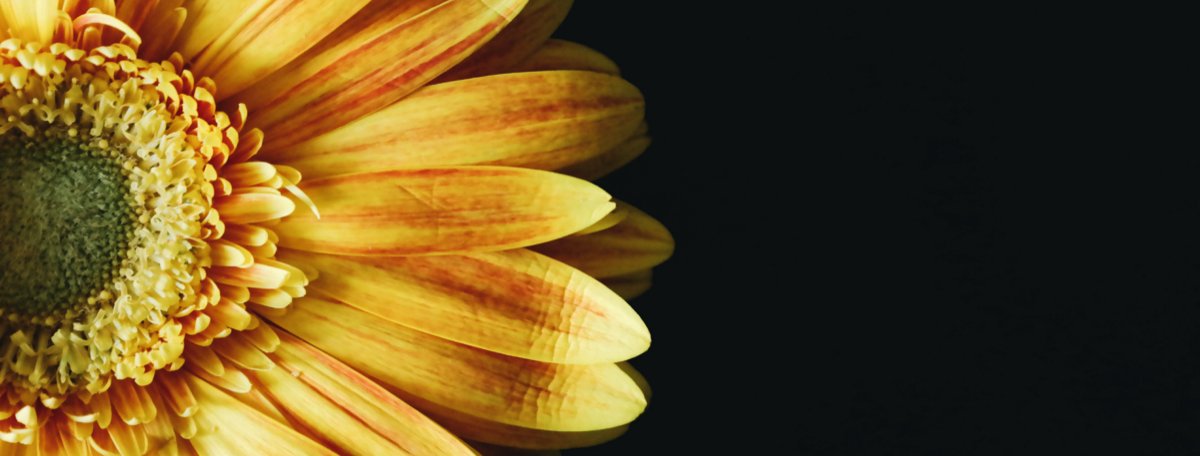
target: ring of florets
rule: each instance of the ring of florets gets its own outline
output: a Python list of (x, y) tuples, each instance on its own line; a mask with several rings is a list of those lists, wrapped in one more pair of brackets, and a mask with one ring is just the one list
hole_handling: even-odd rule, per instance
[(209, 161), (213, 156), (228, 157), (230, 145), (236, 146), (236, 129), (228, 115), (217, 112), (209, 89), (211, 81), (194, 81), (177, 55), (165, 63), (139, 61), (131, 47), (119, 44), (82, 51), (60, 43), (47, 47), (12, 39), (0, 43), (0, 156), (0, 198), (0, 219), (8, 233), (0, 237), (6, 255), (0, 265), (5, 275), (0, 284), (0, 383), (19, 391), (60, 396), (83, 387), (94, 393), (105, 389), (114, 377), (148, 385), (157, 369), (178, 369), (185, 336), (176, 318), (203, 308), (214, 295), (201, 289), (207, 258), (205, 236), (222, 225), (211, 205), (216, 172)]

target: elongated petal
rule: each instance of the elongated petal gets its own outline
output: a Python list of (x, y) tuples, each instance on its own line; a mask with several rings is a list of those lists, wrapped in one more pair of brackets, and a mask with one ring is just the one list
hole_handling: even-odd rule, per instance
[(214, 198), (213, 205), (220, 215), (221, 219), (227, 223), (237, 223), (241, 224), (258, 222), (278, 218), (292, 213), (295, 208), (295, 203), (289, 199), (278, 195), (254, 193), (246, 193)]
[(209, 269), (209, 277), (220, 283), (243, 287), (256, 288), (278, 288), (288, 281), (291, 275), (288, 271), (260, 263), (256, 263), (248, 267), (242, 268), (214, 267)]
[(541, 430), (501, 423), (477, 417), (445, 407), (397, 389), (391, 388), (397, 395), (456, 435), (474, 441), (519, 448), (536, 449), (562, 449), (577, 448), (597, 445), (614, 439), (624, 434), (630, 425), (623, 425), (612, 428), (588, 431), (570, 432)]
[(638, 371), (627, 361), (616, 363), (616, 364), (620, 369), (628, 375), (639, 386), (648, 402), (652, 399), (652, 392), (648, 382), (642, 374)]
[(269, 140), (260, 154), (266, 158), (272, 150), (295, 144), (338, 128), (353, 120), (390, 104), (413, 91), (460, 61), (496, 34), (524, 5), (527, 0), (450, 0), (411, 19), (383, 30), (370, 28), (361, 32), (370, 35), (369, 39), (346, 39), (347, 46), (334, 46), (319, 55), (301, 59), (248, 90), (256, 99), (231, 99), (229, 103), (246, 102), (253, 112), (248, 126), (262, 129)]
[(457, 438), (378, 385), (339, 361), (287, 333), (280, 333), (280, 345), (274, 355), (282, 367), (269, 371), (255, 373), (263, 390), (311, 432), (336, 446), (344, 453), (362, 455), (404, 454), (419, 455), (471, 455), (471, 451)]
[(422, 398), (465, 413), (509, 424), (546, 430), (583, 431), (615, 427), (632, 421), (645, 408), (645, 399), (635, 383), (614, 364), (575, 365), (551, 364), (515, 358), (459, 344), (393, 323), (332, 300), (310, 296), (293, 302), (294, 309), (282, 317), (268, 317), (275, 323), (368, 375)]
[(312, 282), (311, 288), (386, 319), (453, 341), (517, 357), (547, 362), (582, 364), (620, 361), (634, 357), (650, 347), (650, 335), (644, 323), (625, 301), (592, 278), (550, 258), (521, 249), (477, 254), (415, 257), (350, 257), (287, 251), (280, 258), (311, 266), (321, 271), (322, 280)]
[(645, 269), (625, 274), (605, 278), (600, 281), (624, 299), (628, 300), (639, 296), (649, 290), (652, 284), (652, 269)]
[(518, 16), (494, 38), (464, 60), (430, 83), (433, 84), (497, 74), (518, 63), (541, 47), (564, 20), (573, 4), (573, 0), (530, 0)]
[(394, 255), (439, 254), (518, 248), (558, 238), (579, 230), (601, 219), (615, 207), (609, 196), (597, 187), (583, 181), (543, 171), (500, 167), (448, 167), (345, 175), (308, 181), (300, 186), (321, 210), (322, 218), (318, 220), (310, 213), (296, 213), (275, 226), (281, 247), (325, 253), (355, 255)]
[(297, 455), (336, 455), (328, 449), (234, 398), (203, 380), (190, 375), (185, 375), (187, 383), (200, 405), (196, 416), (199, 427), (197, 434), (189, 440), (200, 454), (214, 454)]
[(642, 211), (630, 206), (630, 215), (620, 223), (606, 230), (582, 236), (574, 236), (535, 246), (531, 249), (561, 261), (597, 278), (606, 278), (630, 273), (658, 265), (670, 257), (674, 249), (674, 240), (663, 225)]
[[(566, 166), (555, 171), (558, 173), (573, 176), (585, 180), (594, 181), (624, 166), (642, 154), (651, 145), (651, 138), (642, 133), (636, 133), (619, 145), (603, 153), (583, 161)], [(645, 124), (638, 129), (645, 130)]]
[(620, 72), (619, 67), (612, 60), (600, 53), (588, 47), (573, 42), (555, 39), (550, 39), (534, 53), (512, 67), (507, 69), (506, 73), (565, 70), (589, 71), (619, 76)]
[(556, 169), (589, 159), (619, 145), (637, 129), (644, 115), (644, 98), (634, 86), (617, 77), (589, 72), (541, 72), (491, 76), (426, 87), (395, 104), (330, 133), (279, 153), (274, 159), (298, 169), (309, 179), (334, 175), (406, 167), (458, 165), (499, 165), (541, 169)]
[(140, 57), (147, 61), (162, 61), (169, 57), (169, 49), (186, 22), (188, 14), (186, 9), (178, 6), (182, 4), (182, 0), (160, 2), (153, 14), (139, 31), (139, 35), (143, 38), (144, 42), (138, 51)]
[(442, 4), (447, 0), (404, 0), (400, 1), (374, 1), (369, 3), (318, 44), (293, 60), (285, 67), (252, 87), (233, 96), (226, 104), (243, 103), (251, 109), (256, 109), (277, 98), (306, 79), (313, 76), (347, 54), (369, 45), (381, 35)]
[(185, 60), (191, 61), (226, 29), (232, 23), (258, 0), (189, 0), (183, 5), (187, 10), (187, 16), (185, 22), (179, 32), (172, 48), (180, 53)]
[(597, 232), (613, 227), (623, 221), (630, 213), (630, 208), (628, 204), (613, 200), (617, 207), (602, 219), (580, 231), (573, 233), (572, 236), (580, 236)]
[(221, 90), (217, 98), (236, 93), (282, 67), (326, 36), (365, 5), (368, 0), (272, 0), (257, 2), (230, 24), (221, 24), (225, 30), (195, 58), (194, 68), (197, 75), (210, 76)]

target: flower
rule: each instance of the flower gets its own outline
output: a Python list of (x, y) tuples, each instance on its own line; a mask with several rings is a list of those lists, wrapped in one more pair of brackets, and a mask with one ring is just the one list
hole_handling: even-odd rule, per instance
[(0, 395), (0, 454), (475, 454), (462, 439), (484, 453), (516, 448), (551, 449), (593, 445), (618, 437), (645, 408), (650, 390), (626, 361), (649, 348), (650, 332), (625, 301), (649, 288), (651, 268), (670, 257), (674, 242), (661, 223), (588, 183), (636, 158), (648, 145), (642, 96), (607, 58), (584, 46), (548, 38), (570, 9), (570, 0), (123, 0), (0, 0), (0, 202)]

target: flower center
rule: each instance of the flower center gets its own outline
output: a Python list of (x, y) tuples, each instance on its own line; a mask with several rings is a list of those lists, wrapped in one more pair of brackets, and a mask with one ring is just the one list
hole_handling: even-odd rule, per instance
[(30, 321), (61, 314), (71, 309), (81, 310), (90, 298), (93, 305), (100, 293), (106, 293), (113, 278), (118, 276), (133, 237), (137, 217), (122, 154), (87, 144), (72, 130), (54, 129), (28, 136), (15, 128), (0, 136), (0, 252), (0, 305), (6, 317)]

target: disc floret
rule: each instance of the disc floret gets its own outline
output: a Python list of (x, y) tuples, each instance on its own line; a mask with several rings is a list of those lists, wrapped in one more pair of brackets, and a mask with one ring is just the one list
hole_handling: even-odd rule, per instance
[(0, 375), (4, 387), (55, 397), (83, 388), (93, 393), (103, 391), (113, 379), (130, 379), (148, 385), (157, 369), (178, 369), (186, 332), (175, 318), (204, 308), (214, 296), (200, 293), (208, 247), (203, 238), (222, 227), (212, 205), (216, 173), (210, 160), (215, 153), (228, 157), (228, 116), (217, 117), (210, 93), (192, 82), (190, 73), (178, 73), (175, 62), (151, 63), (139, 60), (132, 49), (119, 43), (85, 52), (59, 43), (46, 47), (13, 39), (0, 43), (0, 110), (1, 191), (6, 199), (0, 212), (8, 232), (3, 239), (5, 278), (1, 280)]

